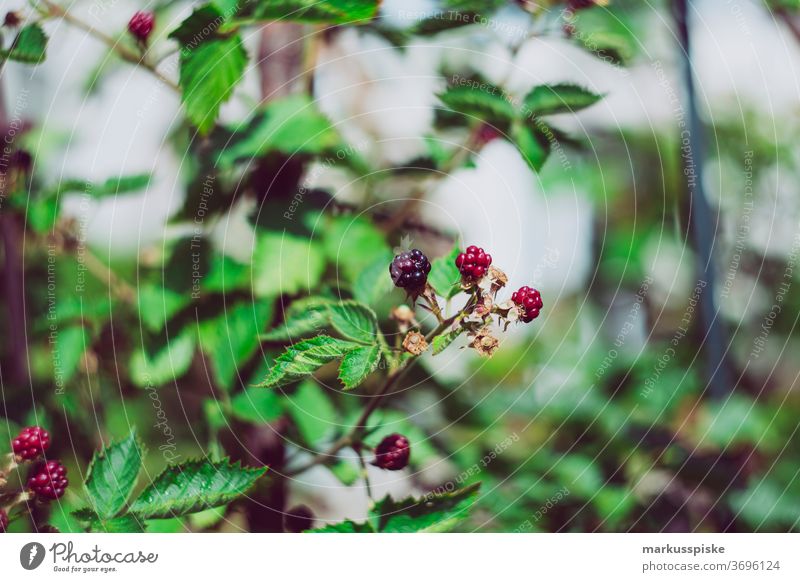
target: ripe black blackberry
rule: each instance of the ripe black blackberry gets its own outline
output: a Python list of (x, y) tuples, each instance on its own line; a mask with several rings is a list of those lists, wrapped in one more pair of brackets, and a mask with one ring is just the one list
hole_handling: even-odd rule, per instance
[(392, 262), (389, 267), (390, 275), (395, 286), (406, 289), (410, 292), (414, 292), (422, 290), (425, 286), (428, 274), (431, 269), (431, 264), (425, 255), (419, 249), (412, 249), (411, 251), (402, 253), (394, 257)]
[(455, 264), (463, 276), (470, 277), (478, 279), (484, 276), (492, 262), (492, 256), (485, 253), (483, 248), (472, 245), (468, 247), (465, 252), (459, 254), (455, 260)]
[(530, 322), (538, 316), (543, 306), (541, 296), (539, 291), (528, 286), (523, 286), (517, 291), (513, 293), (511, 299), (519, 308), (521, 312), (521, 320), (526, 323)]
[(139, 11), (132, 16), (128, 23), (128, 30), (140, 43), (145, 43), (153, 30), (155, 21), (155, 16), (152, 12), (144, 11)]
[(66, 469), (60, 461), (54, 460), (43, 464), (36, 468), (32, 473), (28, 481), (27, 486), (33, 493), (39, 497), (46, 499), (55, 500), (61, 497), (64, 493), (69, 483), (66, 476), (67, 472)]
[(407, 438), (401, 434), (394, 433), (384, 438), (375, 449), (376, 457), (373, 464), (376, 466), (386, 470), (401, 470), (407, 466), (410, 458), (410, 444)]
[(298, 505), (288, 510), (284, 517), (284, 528), (287, 532), (294, 533), (299, 533), (311, 529), (313, 525), (314, 515), (311, 509), (305, 505)]
[(50, 447), (50, 436), (48, 432), (39, 426), (33, 426), (22, 429), (16, 438), (12, 439), (12, 449), (14, 454), (23, 460), (30, 460), (34, 459), (45, 452)]

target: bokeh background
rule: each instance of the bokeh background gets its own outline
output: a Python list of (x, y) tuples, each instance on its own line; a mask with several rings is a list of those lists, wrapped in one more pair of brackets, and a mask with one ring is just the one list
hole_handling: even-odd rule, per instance
[[(252, 388), (282, 345), (258, 341), (258, 334), (280, 323), (287, 305), (309, 293), (349, 297), (351, 284), (398, 248), (421, 247), (431, 258), (446, 255), (457, 241), (486, 247), (515, 287), (526, 283), (541, 289), (546, 309), (532, 325), (512, 327), (489, 360), (458, 344), (439, 356), (427, 356), (380, 415), (385, 430), (410, 436), (413, 464), (398, 474), (369, 468), (374, 493), (400, 496), (481, 481), (478, 503), (458, 531), (786, 531), (800, 528), (800, 418), (797, 261), (800, 250), (800, 155), (796, 142), (800, 96), (800, 19), (792, 2), (697, 0), (689, 3), (691, 62), (705, 147), (692, 152), (695, 173), (685, 172), (686, 130), (692, 120), (673, 3), (618, 0), (580, 12), (579, 32), (609, 42), (625, 60), (599, 58), (566, 33), (557, 8), (494, 2), (487, 21), (417, 37), (402, 34), (442, 7), (431, 0), (383, 1), (377, 24), (326, 29), (279, 23), (250, 29), (242, 36), (251, 60), (233, 97), (221, 110), (220, 127), (241, 126), (254, 112), (310, 82), (313, 104), (341, 135), (341, 157), (358, 163), (329, 163), (306, 148), (266, 148), (242, 161), (228, 144), (194, 138), (184, 119), (179, 96), (148, 72), (115, 59), (103, 43), (62, 20), (48, 21), (48, 60), (34, 68), (8, 62), (0, 73), (8, 127), (31, 157), (22, 197), (3, 205), (3, 307), (0, 317), (2, 447), (25, 424), (47, 425), (58, 438), (53, 445), (78, 484), (95, 449), (135, 427), (149, 450), (146, 463), (152, 476), (168, 460), (225, 455), (270, 467), (269, 477), (240, 504), (182, 519), (160, 521), (158, 531), (284, 531), (287, 514), (302, 503), (313, 511), (315, 525), (365, 517), (369, 500), (352, 451), (344, 450), (342, 461), (289, 477), (286, 472), (338, 435), (364, 404), (358, 393), (341, 393), (332, 373), (274, 393)], [(507, 135), (487, 129), (454, 169), (469, 130), (449, 121), (437, 96), (455, 76), (484, 79), (519, 99), (538, 84), (574, 82), (605, 96), (587, 110), (553, 116), (551, 122), (572, 137), (535, 173)], [(69, 10), (116, 38), (141, 2), (69, 2)], [(192, 11), (191, 2), (150, 2), (157, 13), (156, 46), (165, 76), (176, 78), (177, 64), (165, 35)], [(69, 513), (81, 503), (76, 487), (52, 508), (51, 523), (64, 530), (80, 529)], [(387, 286), (389, 275), (368, 299), (384, 323), (403, 295)], [(119, 194), (98, 195), (109, 177), (140, 175)], [(700, 181), (709, 209), (702, 217), (689, 188), (692, 178)], [(712, 263), (707, 264), (692, 222), (712, 242)], [(274, 132), (293, 111), (275, 110)], [(307, 65), (301, 78), (285, 71), (298, 61)], [(217, 151), (223, 152), (211, 178), (207, 167)], [(295, 41), (315, 37), (313, 52)]]

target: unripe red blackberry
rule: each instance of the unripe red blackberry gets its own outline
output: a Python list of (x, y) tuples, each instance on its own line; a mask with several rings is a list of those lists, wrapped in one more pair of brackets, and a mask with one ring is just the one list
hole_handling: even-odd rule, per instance
[(132, 36), (142, 43), (146, 42), (154, 27), (155, 17), (152, 12), (144, 11), (139, 11), (132, 16), (128, 23), (128, 30)]
[(401, 434), (394, 433), (384, 438), (375, 449), (376, 457), (373, 464), (376, 466), (386, 470), (401, 470), (407, 466), (410, 458), (410, 444), (407, 438)]
[(412, 249), (411, 251), (402, 253), (394, 257), (392, 262), (389, 267), (390, 275), (395, 286), (406, 289), (413, 292), (420, 290), (424, 287), (427, 281), (427, 276), (431, 269), (431, 264), (425, 255), (419, 249)]
[(519, 308), (521, 312), (521, 320), (526, 323), (530, 322), (538, 316), (543, 306), (541, 296), (539, 291), (527, 286), (523, 286), (517, 291), (513, 293), (511, 299)]
[(60, 461), (54, 460), (45, 463), (36, 468), (32, 473), (28, 481), (27, 486), (33, 493), (42, 498), (53, 500), (60, 498), (64, 493), (69, 483), (66, 474), (66, 469)]
[(7, 529), (9, 522), (8, 516), (6, 511), (0, 508), (0, 533), (5, 533)]
[(38, 426), (33, 426), (22, 429), (18, 436), (12, 440), (12, 447), (14, 454), (24, 460), (30, 460), (34, 459), (45, 452), (50, 447), (50, 436), (47, 431)]
[(455, 264), (464, 277), (480, 278), (484, 276), (492, 262), (492, 256), (485, 253), (483, 248), (472, 245), (468, 247), (465, 252), (459, 254), (455, 260)]

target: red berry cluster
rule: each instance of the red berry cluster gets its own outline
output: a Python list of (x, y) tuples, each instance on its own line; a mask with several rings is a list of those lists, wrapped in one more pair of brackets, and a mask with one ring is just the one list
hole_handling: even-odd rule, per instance
[(527, 323), (538, 317), (543, 305), (542, 299), (539, 291), (527, 286), (523, 286), (517, 291), (512, 294), (512, 301), (519, 307), (522, 312), (521, 318), (523, 322)]
[(466, 252), (460, 253), (455, 260), (455, 265), (464, 277), (481, 278), (487, 273), (488, 269), (492, 262), (492, 256), (485, 253), (483, 248), (472, 245), (466, 248)]
[(27, 486), (32, 492), (38, 496), (46, 499), (55, 500), (61, 497), (64, 493), (69, 483), (66, 474), (66, 469), (60, 461), (54, 460), (45, 463), (35, 469), (28, 481)]
[(408, 464), (410, 456), (410, 444), (407, 438), (401, 434), (394, 433), (384, 438), (375, 449), (376, 456), (374, 465), (383, 469), (395, 471), (405, 468)]
[(134, 14), (128, 23), (128, 30), (139, 42), (146, 42), (154, 27), (155, 21), (155, 17), (152, 12), (144, 11), (139, 11)]
[(12, 449), (14, 454), (23, 460), (32, 460), (43, 454), (50, 447), (50, 436), (47, 431), (38, 426), (23, 428), (16, 438), (12, 440)]

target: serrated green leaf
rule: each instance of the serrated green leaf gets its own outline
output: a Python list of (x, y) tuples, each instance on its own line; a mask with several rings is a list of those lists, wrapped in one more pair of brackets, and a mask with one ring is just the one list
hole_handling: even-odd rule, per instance
[(476, 500), (480, 483), (476, 484), (448, 493), (435, 493), (419, 498), (411, 498), (395, 501), (388, 496), (377, 503), (370, 511), (370, 522), (377, 531), (385, 533), (447, 532), (459, 521), (465, 518), (469, 510)]
[(512, 132), (514, 140), (524, 159), (534, 171), (539, 172), (549, 156), (552, 146), (549, 140), (535, 122), (533, 128), (518, 122), (514, 127)]
[(182, 90), (182, 98), (188, 119), (196, 126), (201, 134), (206, 134), (212, 129), (218, 116), (221, 105), (230, 99), (236, 86), (242, 78), (247, 64), (247, 55), (239, 35), (234, 35), (229, 37), (208, 39), (191, 50), (181, 50), (180, 61), (179, 83)]
[(329, 304), (328, 309), (331, 323), (336, 331), (349, 339), (360, 342), (370, 344), (375, 342), (378, 331), (377, 317), (372, 309), (355, 301), (345, 301), (337, 304)]
[(261, 335), (260, 340), (265, 341), (296, 341), (307, 335), (313, 334), (323, 329), (328, 325), (330, 318), (328, 307), (329, 301), (321, 301), (317, 302), (303, 302), (304, 309), (296, 309), (294, 305), (302, 302), (294, 302), (287, 311), (285, 321), (276, 327)]
[(0, 55), (5, 58), (28, 64), (38, 64), (44, 61), (46, 57), (47, 37), (41, 26), (37, 23), (33, 23), (22, 27), (17, 34), (11, 46), (8, 50), (0, 50)]
[(95, 454), (90, 464), (84, 486), (94, 510), (101, 520), (105, 520), (115, 517), (126, 503), (136, 483), (142, 462), (142, 449), (133, 430), (127, 438), (118, 443), (113, 443)]
[(448, 299), (460, 292), (460, 287), (461, 275), (455, 264), (455, 260), (460, 251), (458, 247), (454, 247), (448, 255), (434, 260), (428, 277), (428, 281), (438, 295)]
[(259, 386), (264, 387), (276, 387), (292, 383), (312, 374), (323, 365), (334, 360), (342, 358), (346, 353), (360, 346), (353, 342), (341, 340), (323, 335), (308, 339), (288, 347), (284, 353), (275, 360), (266, 377)]
[(380, 359), (380, 349), (379, 345), (375, 344), (370, 346), (365, 346), (357, 348), (345, 354), (342, 360), (339, 371), (339, 378), (347, 390), (353, 389), (362, 383), (376, 368)]
[(317, 23), (318, 22), (337, 24), (358, 24), (367, 22), (376, 16), (379, 4), (379, 0), (262, 0), (256, 5), (255, 13), (258, 18), (274, 20)]
[(232, 501), (246, 492), (268, 469), (243, 467), (238, 463), (232, 464), (227, 460), (214, 463), (203, 460), (194, 460), (183, 464), (169, 467), (157, 477), (140, 495), (130, 507), (130, 513), (142, 519), (152, 519), (176, 517), (223, 505)]
[(82, 508), (72, 512), (72, 516), (77, 520), (89, 531), (95, 533), (140, 533), (144, 532), (144, 521), (132, 515), (126, 515), (105, 519), (102, 518), (89, 508)]
[(231, 411), (236, 418), (254, 424), (263, 424), (273, 422), (282, 416), (283, 412), (283, 407), (280, 399), (274, 391), (251, 388), (234, 396), (231, 401)]
[(463, 333), (464, 329), (460, 327), (443, 333), (435, 337), (432, 341), (432, 353), (434, 356), (440, 353), (445, 349), (457, 338)]
[(516, 114), (515, 108), (503, 95), (501, 88), (488, 84), (475, 88), (471, 86), (458, 86), (450, 88), (437, 97), (449, 108), (464, 115), (495, 124), (503, 124), (512, 120)]
[(324, 270), (325, 263), (323, 252), (319, 245), (310, 240), (282, 233), (270, 232), (259, 236), (253, 255), (252, 267), (253, 273), (253, 291), (259, 297), (276, 297), (283, 294), (292, 294), (313, 289), (317, 286)]
[(535, 115), (545, 115), (578, 111), (594, 104), (603, 97), (582, 87), (572, 84), (556, 84), (554, 85), (539, 85), (529, 92), (523, 101), (528, 113)]

